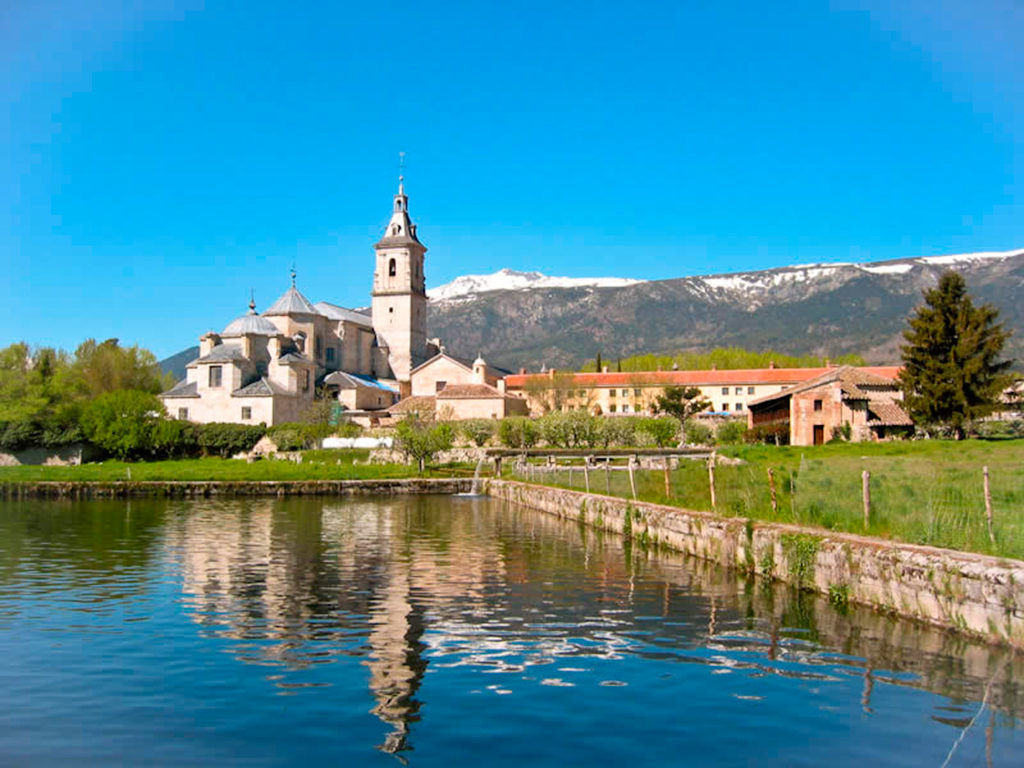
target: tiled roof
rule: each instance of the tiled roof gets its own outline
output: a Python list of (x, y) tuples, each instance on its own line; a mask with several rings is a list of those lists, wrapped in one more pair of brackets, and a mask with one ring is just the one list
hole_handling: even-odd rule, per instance
[(295, 351), (291, 351), (284, 354), (279, 357), (279, 362), (287, 364), (298, 363), (309, 363), (313, 362), (309, 358), (298, 352)]
[(197, 359), (194, 363), (232, 362), (237, 361), (243, 361), (247, 359), (244, 354), (241, 348), (232, 344), (219, 344), (212, 348), (208, 354)]
[(868, 426), (912, 426), (913, 422), (903, 409), (899, 403), (889, 400), (873, 399), (868, 402), (869, 417)]
[[(679, 385), (692, 386), (794, 384), (805, 382), (839, 368), (771, 368), (685, 371), (670, 371), (589, 373), (565, 372), (573, 377), (571, 385), (579, 387), (600, 387), (649, 385), (654, 386)], [(545, 373), (515, 374), (506, 377), (506, 385), (510, 388), (521, 388), (529, 381), (549, 376)], [(875, 366), (855, 369), (886, 378), (895, 378), (899, 370), (899, 366)]]
[(488, 384), (471, 383), (469, 384), (447, 384), (437, 395), (437, 399), (478, 398), (501, 398), (509, 396)]
[(232, 392), (232, 397), (246, 397), (269, 396), (280, 394), (287, 394), (283, 389), (269, 381), (264, 376)]
[[(474, 362), (463, 358), (452, 355), (447, 352), (439, 352), (413, 367), (413, 372), (439, 359), (447, 359), (463, 367), (468, 371), (472, 371)], [(496, 378), (501, 378), (509, 375), (510, 371), (485, 363), (487, 375)]]
[(346, 321), (367, 327), (372, 327), (372, 318), (365, 314), (325, 302), (317, 302), (314, 306), (319, 313), (333, 320)]
[(403, 399), (388, 409), (388, 413), (407, 413), (411, 412), (430, 413), (434, 411), (436, 403), (435, 397), (431, 396), (411, 396)]
[(164, 398), (199, 398), (197, 382), (190, 383), (183, 379), (176, 384), (169, 390), (160, 394), (159, 397)]
[(253, 309), (246, 314), (239, 317), (227, 325), (221, 335), (226, 336), (238, 336), (250, 334), (269, 336), (276, 336), (280, 331), (272, 322), (257, 314)]
[[(789, 389), (752, 400), (748, 404), (748, 408), (810, 390), (826, 384), (838, 383), (845, 399), (867, 400), (871, 398), (872, 390), (879, 388), (894, 391), (898, 386), (894, 376), (888, 377), (879, 373), (880, 369), (856, 368), (852, 366), (842, 366), (828, 370), (824, 373)], [(895, 368), (897, 374), (899, 369)]]
[(296, 289), (294, 284), (263, 313), (264, 316), (277, 315), (300, 314), (309, 314), (316, 315), (320, 313), (312, 303)]

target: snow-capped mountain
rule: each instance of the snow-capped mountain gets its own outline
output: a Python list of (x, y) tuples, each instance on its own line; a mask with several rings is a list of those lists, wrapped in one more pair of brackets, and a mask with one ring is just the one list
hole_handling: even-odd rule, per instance
[(509, 368), (573, 367), (601, 352), (605, 359), (641, 353), (702, 349), (732, 345), (797, 354), (861, 354), (870, 364), (896, 361), (907, 316), (921, 300), (922, 291), (935, 285), (943, 271), (952, 268), (963, 274), (976, 301), (993, 303), (1000, 311), (1003, 324), (1014, 333), (1005, 349), (1008, 356), (1024, 359), (1024, 249), (1012, 251), (919, 257), (878, 262), (805, 264), (764, 270), (657, 280), (556, 278), (501, 269), (496, 275), (465, 276), (430, 292), (429, 332), (442, 338), (452, 353), (473, 356), (482, 351), (489, 362)]
[(619, 287), (635, 284), (643, 281), (624, 278), (577, 278), (548, 276), (536, 271), (526, 272), (507, 269), (502, 269), (492, 274), (460, 276), (451, 282), (428, 290), (428, 298), (433, 301), (449, 301), (495, 291), (517, 290), (543, 288), (614, 287)]

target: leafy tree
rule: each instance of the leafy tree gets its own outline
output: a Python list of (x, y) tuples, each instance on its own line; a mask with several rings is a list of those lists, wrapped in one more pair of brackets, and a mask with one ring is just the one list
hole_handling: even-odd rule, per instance
[(73, 360), (62, 384), (72, 393), (82, 398), (94, 398), (107, 392), (121, 389), (142, 391), (156, 394), (174, 385), (173, 376), (162, 374), (157, 361), (153, 353), (139, 346), (121, 347), (117, 339), (113, 338), (99, 343), (92, 339), (88, 339), (77, 347)]
[(136, 390), (118, 390), (101, 395), (84, 409), (81, 419), (82, 430), (87, 438), (97, 446), (120, 459), (142, 458), (151, 454), (154, 449), (154, 430), (163, 413), (162, 403), (153, 394)]
[(952, 429), (956, 439), (963, 439), (967, 422), (990, 414), (999, 404), (1000, 393), (1010, 380), (1007, 372), (1013, 362), (998, 360), (1009, 334), (997, 320), (999, 312), (989, 304), (974, 306), (962, 276), (951, 271), (942, 274), (937, 287), (924, 292), (924, 302), (908, 320), (909, 328), (902, 333), (907, 343), (901, 347), (903, 366), (899, 377), (908, 412), (915, 422), (924, 425), (945, 425)]
[(337, 407), (339, 403), (324, 391), (320, 391), (314, 400), (299, 416), (299, 422), (305, 425), (304, 434), (311, 447), (317, 447), (321, 445), (324, 438), (331, 436), (337, 430), (338, 416)]
[(639, 420), (637, 427), (639, 431), (649, 436), (652, 441), (659, 447), (665, 447), (673, 443), (680, 428), (680, 423), (675, 417), (661, 418), (646, 418)]
[[(619, 370), (629, 372), (671, 370), (674, 366), (682, 370), (693, 370), (758, 368), (768, 367), (772, 363), (780, 367), (823, 367), (825, 358), (811, 355), (799, 356), (785, 354), (774, 350), (752, 351), (737, 347), (715, 348), (706, 352), (689, 352), (673, 354), (644, 354), (619, 359)], [(853, 354), (831, 356), (830, 362), (843, 365), (865, 365), (863, 358)], [(581, 371), (601, 370), (594, 360), (583, 365)]]
[(560, 373), (556, 372), (552, 374), (540, 374), (527, 377), (524, 384), (524, 390), (531, 401), (545, 413), (562, 410), (573, 397), (575, 390), (574, 376), (570, 373)]
[(431, 461), (436, 454), (451, 448), (454, 440), (454, 430), (451, 424), (446, 422), (429, 422), (412, 415), (399, 422), (395, 431), (397, 447), (411, 459), (417, 461), (420, 472), (424, 471), (427, 462)]
[(462, 421), (459, 425), (459, 430), (462, 435), (476, 446), (481, 447), (485, 445), (495, 433), (496, 429), (496, 421), (489, 419), (477, 418), (479, 419), (469, 419)]
[(154, 424), (152, 434), (152, 451), (155, 456), (171, 458), (182, 458), (196, 455), (199, 449), (198, 436), (199, 426), (190, 422), (166, 418), (162, 418)]
[(515, 449), (528, 449), (536, 445), (540, 435), (536, 422), (526, 417), (508, 417), (502, 420), (498, 428), (499, 439), (504, 446)]
[(718, 444), (725, 445), (733, 445), (742, 443), (744, 440), (744, 436), (747, 431), (747, 425), (745, 421), (739, 420), (731, 420), (721, 423), (718, 427), (715, 434), (715, 439)]
[(684, 438), (686, 442), (695, 445), (710, 445), (713, 441), (713, 432), (710, 426), (698, 420), (692, 420), (685, 426)]
[(666, 386), (662, 394), (657, 397), (653, 407), (656, 412), (671, 415), (679, 421), (685, 436), (687, 422), (692, 416), (709, 408), (712, 404), (704, 399), (699, 388), (695, 387), (673, 386)]

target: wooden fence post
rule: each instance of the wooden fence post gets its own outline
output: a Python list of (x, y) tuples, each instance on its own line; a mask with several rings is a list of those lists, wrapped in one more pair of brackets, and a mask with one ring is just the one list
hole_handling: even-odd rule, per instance
[(568, 468), (568, 483), (571, 489), (573, 487), (573, 468), (571, 463)]
[(867, 469), (862, 471), (862, 489), (864, 513), (864, 527), (866, 531), (869, 527), (870, 519), (870, 508), (871, 504), (870, 495), (870, 473)]
[(713, 451), (708, 460), (707, 467), (708, 467), (710, 495), (712, 510), (716, 510), (717, 508), (715, 481), (715, 461), (716, 455), (714, 451)]
[(634, 458), (631, 456), (629, 459), (628, 470), (633, 499), (636, 500), (637, 498), (637, 494), (634, 473)]
[(983, 468), (983, 479), (984, 495), (988, 535), (992, 544), (996, 544), (993, 530), (993, 516), (991, 500), (989, 470), (986, 464)]
[(773, 514), (777, 515), (778, 511), (776, 489), (773, 470), (770, 466), (767, 471), (770, 490), (770, 497)]
[(672, 495), (671, 479), (669, 466), (670, 462), (668, 457), (665, 457), (664, 468), (664, 481), (666, 498), (671, 499)]
[(584, 457), (584, 465), (583, 465), (585, 481), (585, 489), (588, 494), (590, 492), (589, 471), (589, 467), (590, 457)]
[(610, 495), (610, 459), (606, 459), (605, 464), (606, 491), (606, 495)]

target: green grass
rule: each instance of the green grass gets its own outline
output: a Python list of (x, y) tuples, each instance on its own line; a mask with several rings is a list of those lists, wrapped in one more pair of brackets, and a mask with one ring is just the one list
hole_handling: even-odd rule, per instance
[[(861, 533), (903, 541), (1024, 559), (1024, 439), (993, 441), (911, 441), (874, 444), (839, 444), (814, 447), (745, 446), (721, 449), (720, 455), (743, 460), (741, 464), (716, 466), (717, 511), (725, 515), (794, 523), (831, 530)], [(638, 498), (697, 510), (711, 510), (707, 468), (702, 461), (685, 461), (672, 475), (673, 498), (666, 498), (662, 470), (636, 472)], [(985, 516), (982, 467), (988, 465), (989, 469), (996, 545), (989, 542)], [(871, 517), (869, 527), (864, 528), (861, 472), (866, 469), (871, 473)], [(620, 471), (611, 473), (611, 494), (630, 498), (628, 474)], [(591, 472), (591, 491), (604, 494), (606, 486), (603, 471)], [(767, 468), (774, 470), (777, 495), (777, 512), (771, 507)], [(568, 473), (563, 471), (548, 479), (553, 484), (568, 487)], [(573, 488), (583, 489), (582, 470), (573, 471)]]
[[(365, 464), (369, 452), (365, 450), (319, 450), (304, 452), (302, 464), (281, 460), (263, 460), (249, 464), (242, 460), (210, 458), (130, 463), (114, 461), (78, 466), (32, 466), (0, 467), (0, 483), (48, 481), (196, 481), (327, 480), (404, 478), (418, 476), (414, 466)], [(428, 470), (427, 476), (445, 476), (471, 474), (473, 469), (456, 465), (436, 467)]]

